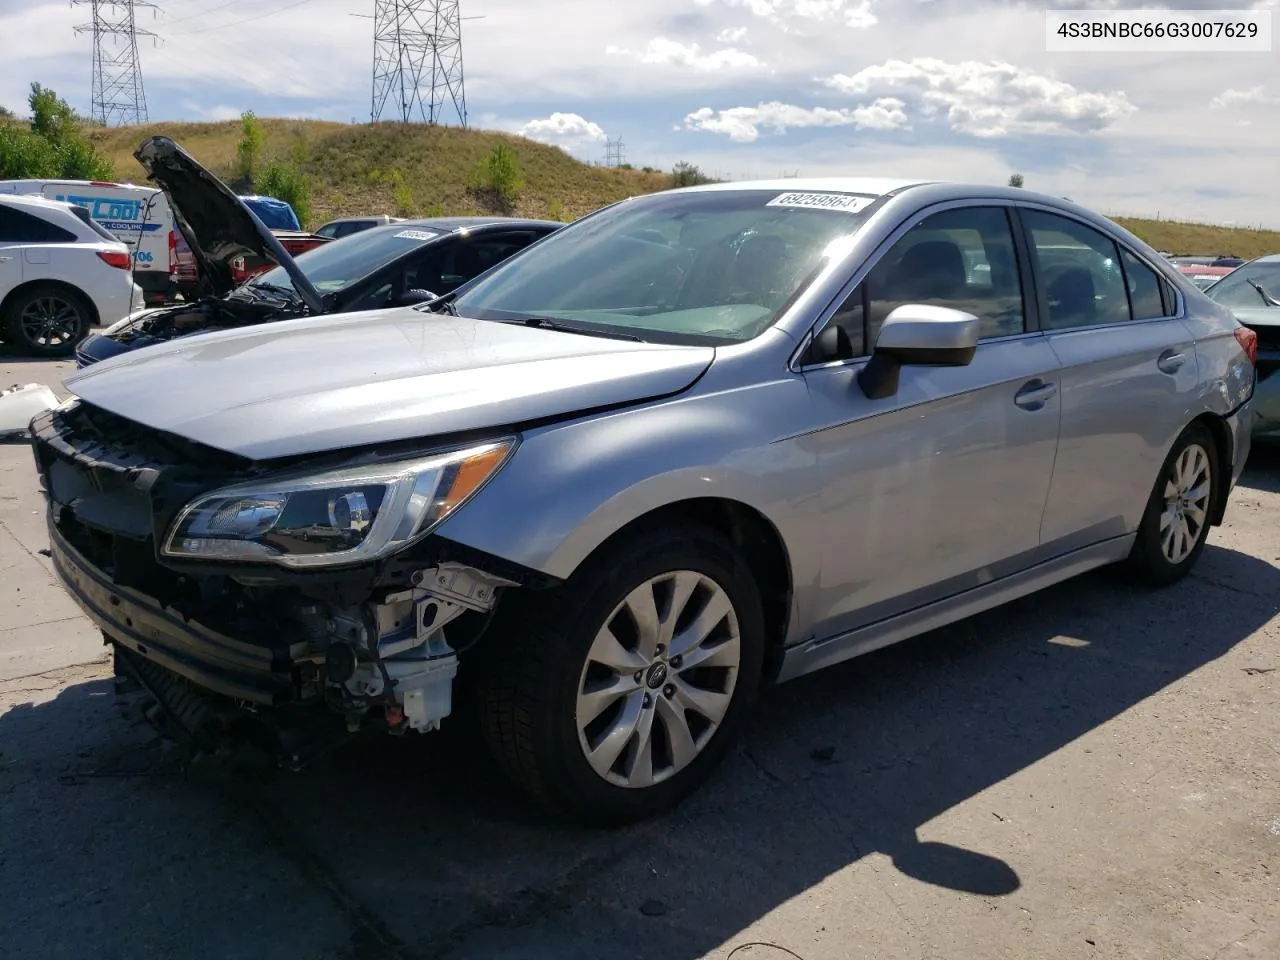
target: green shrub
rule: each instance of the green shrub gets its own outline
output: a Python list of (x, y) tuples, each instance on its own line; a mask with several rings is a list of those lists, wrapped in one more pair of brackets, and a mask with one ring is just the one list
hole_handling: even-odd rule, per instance
[(241, 127), (242, 135), (236, 146), (236, 174), (242, 182), (248, 184), (254, 183), (257, 165), (260, 157), (264, 140), (264, 133), (253, 111), (245, 111), (241, 116)]
[(433, 203), (427, 211), (427, 217), (436, 218), (444, 216), (444, 210), (440, 203)]
[(564, 210), (562, 202), (558, 199), (553, 199), (547, 203), (547, 219), (564, 222)]
[(268, 196), (287, 202), (294, 210), (304, 229), (309, 226), (311, 215), (311, 184), (309, 178), (300, 166), (291, 163), (271, 162), (262, 171), (254, 183), (255, 192), (261, 195)]
[(513, 204), (523, 186), (518, 157), (515, 150), (505, 142), (498, 142), (492, 147), (483, 164), (481, 174), (482, 186), (490, 190), (499, 202), (508, 206)]
[(416, 208), (415, 199), (411, 188), (405, 180), (402, 172), (397, 169), (390, 173), (390, 182), (392, 186), (392, 198), (396, 216), (409, 217), (413, 215)]
[(670, 186), (675, 188), (700, 185), (712, 182), (711, 178), (707, 177), (696, 165), (682, 161), (675, 165), (670, 176)]

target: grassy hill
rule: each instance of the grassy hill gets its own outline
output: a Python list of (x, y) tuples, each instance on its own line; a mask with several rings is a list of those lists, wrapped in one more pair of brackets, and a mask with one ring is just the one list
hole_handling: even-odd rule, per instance
[[(663, 173), (605, 168), (582, 163), (557, 148), (502, 133), (400, 124), (357, 125), (316, 121), (260, 119), (265, 138), (263, 161), (301, 157), (313, 186), (311, 228), (335, 216), (385, 212), (404, 216), (453, 215), (505, 212), (568, 220), (627, 196), (669, 187), (670, 177)], [(239, 120), (214, 123), (161, 123), (140, 127), (92, 129), (88, 132), (98, 149), (112, 162), (119, 178), (141, 178), (142, 172), (131, 153), (147, 134), (162, 134), (172, 137), (215, 173), (231, 182), (234, 176), (237, 143), (242, 133)], [(1247, 258), (1280, 251), (1280, 231), (1263, 231), (1124, 217), (1116, 220), (1158, 249), (1186, 255), (1232, 254)], [(477, 171), (495, 143), (506, 142), (517, 154), (524, 183), (512, 211), (503, 210), (485, 191), (474, 187)]]
[[(287, 160), (300, 155), (313, 186), (311, 228), (337, 216), (384, 213), (406, 216), (485, 214), (501, 212), (569, 220), (627, 196), (656, 191), (668, 185), (668, 178), (660, 173), (599, 167), (579, 162), (558, 148), (498, 132), (399, 124), (353, 125), (332, 122), (261, 119), (264, 137), (263, 160)], [(118, 177), (140, 179), (143, 172), (131, 154), (147, 135), (160, 134), (171, 137), (218, 176), (233, 182), (240, 121), (212, 123), (158, 123), (141, 127), (90, 129), (89, 137), (114, 166)], [(516, 152), (523, 181), (513, 210), (502, 210), (485, 191), (473, 187), (477, 170), (496, 143), (505, 142)]]

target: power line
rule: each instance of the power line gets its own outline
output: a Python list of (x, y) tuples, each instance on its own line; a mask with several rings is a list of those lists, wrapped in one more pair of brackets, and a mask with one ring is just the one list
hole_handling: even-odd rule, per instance
[(155, 36), (153, 32), (137, 29), (136, 10), (140, 8), (156, 9), (155, 5), (145, 0), (71, 0), (72, 6), (91, 6), (91, 21), (73, 28), (76, 33), (91, 32), (93, 38), (91, 116), (102, 125), (146, 123), (148, 119), (145, 92), (137, 43), (138, 36)]
[(297, 0), (282, 7), (253, 16), (215, 26), (201, 27), (175, 32), (170, 36), (182, 36), (197, 33), (205, 33), (213, 31), (223, 30), (275, 16), (309, 3), (314, 0)]

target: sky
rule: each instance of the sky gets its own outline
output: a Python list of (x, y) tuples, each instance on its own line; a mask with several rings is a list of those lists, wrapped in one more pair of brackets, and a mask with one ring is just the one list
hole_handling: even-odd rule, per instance
[[(604, 161), (606, 137), (622, 138), (627, 162), (666, 169), (683, 160), (721, 178), (840, 175), (909, 177), (999, 183), (1020, 171), (1028, 188), (1070, 198), (1105, 213), (1280, 228), (1280, 43), (1270, 53), (1046, 53), (1044, 9), (1269, 8), (1280, 22), (1280, 0), (1186, 0), (1166, 4), (1107, 0), (1058, 0), (1051, 4), (1006, 0), (650, 0), (627, 4), (602, 0), (462, 0), (463, 33), (469, 125), (515, 132), (556, 145), (587, 161)], [(256, 114), (366, 122), (370, 116), (373, 0), (156, 0), (155, 8), (138, 7), (138, 27), (155, 33), (138, 41), (151, 120), (225, 120), (251, 108)], [(90, 7), (61, 0), (0, 0), (0, 104), (22, 114), (30, 81), (51, 87), (86, 114), (90, 106), (91, 38), (73, 28), (90, 20)]]

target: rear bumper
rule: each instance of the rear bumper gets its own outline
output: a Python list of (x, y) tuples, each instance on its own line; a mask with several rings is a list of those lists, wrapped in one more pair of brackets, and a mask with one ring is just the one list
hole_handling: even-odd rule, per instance
[(274, 705), (295, 699), (296, 687), (292, 661), (278, 662), (269, 649), (238, 641), (185, 618), (157, 600), (132, 589), (119, 586), (89, 562), (63, 537), (49, 514), (47, 522), (52, 562), (64, 587), (87, 615), (110, 639), (139, 656), (185, 678), (203, 689), (255, 704)]

